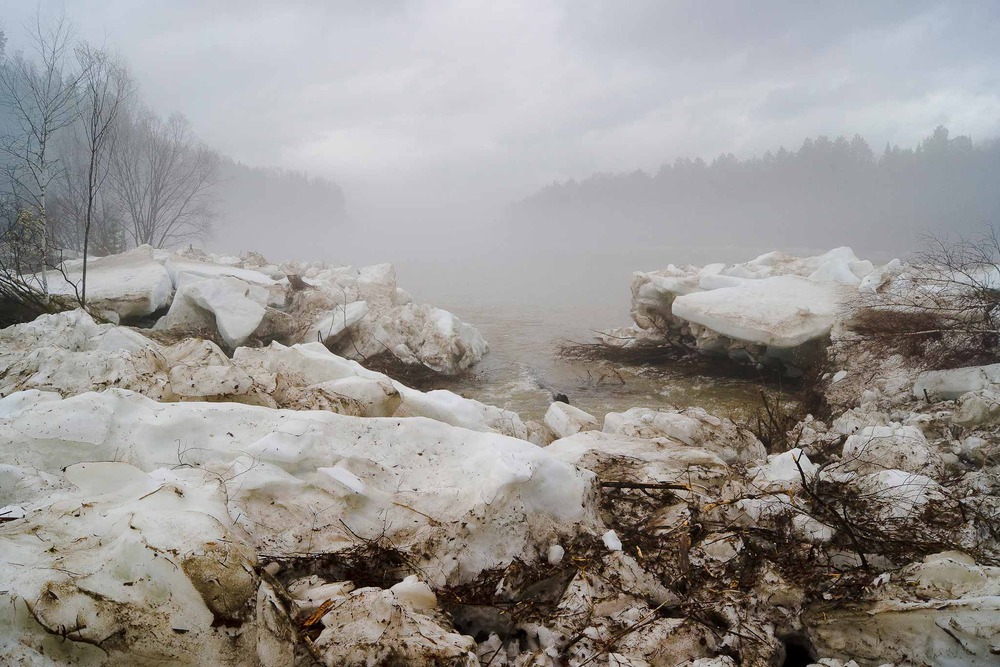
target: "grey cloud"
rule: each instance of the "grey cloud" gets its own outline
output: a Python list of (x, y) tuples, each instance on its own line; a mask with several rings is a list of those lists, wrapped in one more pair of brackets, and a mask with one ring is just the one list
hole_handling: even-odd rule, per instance
[[(941, 121), (957, 132), (983, 136), (1000, 132), (1000, 50), (995, 46), (1000, 10), (995, 2), (942, 3), (925, 0), (903, 3), (698, 2), (528, 1), (506, 3), (142, 2), (131, 0), (84, 0), (68, 5), (84, 36), (113, 43), (129, 59), (152, 106), (185, 112), (205, 139), (240, 160), (311, 170), (344, 183), (351, 206), (432, 209), (434, 199), (496, 205), (557, 178), (581, 177), (598, 170), (652, 169), (683, 154), (708, 158), (727, 150), (746, 156), (782, 145), (795, 146), (807, 135), (862, 132), (875, 146), (885, 141), (915, 142)], [(33, 8), (18, 1), (4, 13), (13, 48), (17, 45), (16, 27)]]

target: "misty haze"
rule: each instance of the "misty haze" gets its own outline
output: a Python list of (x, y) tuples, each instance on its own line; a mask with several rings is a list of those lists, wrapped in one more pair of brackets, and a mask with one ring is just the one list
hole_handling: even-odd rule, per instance
[(450, 665), (501, 667), (871, 667), (1000, 665), (1000, 6), (986, 0), (841, 3), (540, 0), (535, 2), (0, 0), (0, 663), (15, 665)]

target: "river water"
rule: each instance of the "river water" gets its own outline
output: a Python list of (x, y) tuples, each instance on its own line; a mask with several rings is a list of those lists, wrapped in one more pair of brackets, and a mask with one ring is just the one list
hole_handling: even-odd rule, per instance
[(525, 419), (541, 419), (555, 392), (566, 394), (571, 403), (601, 418), (608, 412), (625, 410), (632, 407), (700, 406), (723, 416), (736, 412), (756, 396), (761, 385), (754, 377), (732, 377), (702, 369), (661, 367), (653, 368), (630, 367), (603, 362), (561, 360), (556, 354), (560, 342), (567, 340), (585, 341), (593, 337), (593, 329), (608, 328), (608, 324), (625, 324), (620, 317), (601, 319), (599, 310), (592, 307), (586, 310), (587, 317), (582, 317), (578, 309), (536, 306), (507, 309), (479, 304), (457, 305), (453, 309), (476, 326), (490, 343), (491, 351), (472, 373), (449, 382), (443, 386), (464, 396), (516, 411)]
[(762, 379), (746, 369), (734, 378), (732, 364), (675, 367), (639, 368), (600, 362), (563, 361), (556, 356), (560, 341), (568, 340), (583, 342), (593, 340), (594, 332), (629, 325), (630, 279), (633, 270), (650, 270), (673, 264), (745, 261), (767, 251), (742, 248), (680, 249), (659, 247), (616, 254), (595, 252), (563, 258), (522, 258), (521, 263), (497, 262), (487, 254), (468, 262), (415, 263), (410, 257), (396, 262), (399, 284), (412, 292), (417, 301), (431, 303), (451, 311), (480, 330), (492, 349), (471, 374), (444, 383), (442, 387), (483, 402), (514, 410), (526, 419), (541, 419), (555, 392), (567, 394), (571, 403), (601, 418), (608, 412), (640, 407), (700, 406), (723, 417), (736, 413), (759, 396)]

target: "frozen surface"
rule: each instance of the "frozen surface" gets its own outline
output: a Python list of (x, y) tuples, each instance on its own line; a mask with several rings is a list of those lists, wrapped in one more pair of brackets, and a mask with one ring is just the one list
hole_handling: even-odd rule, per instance
[[(146, 244), (122, 254), (88, 260), (87, 270), (87, 301), (96, 310), (115, 312), (120, 318), (136, 317), (148, 315), (170, 304), (174, 289), (172, 280), (166, 269), (154, 258), (153, 249)], [(74, 283), (79, 287), (82, 280), (82, 262), (67, 262), (65, 279), (58, 271), (49, 271), (47, 277), (51, 293), (75, 298)]]
[(837, 315), (842, 298), (842, 288), (835, 283), (789, 275), (753, 280), (745, 280), (736, 285), (680, 296), (673, 301), (672, 312), (674, 316), (698, 324), (730, 338), (777, 348), (793, 348), (812, 340), (828, 335)]

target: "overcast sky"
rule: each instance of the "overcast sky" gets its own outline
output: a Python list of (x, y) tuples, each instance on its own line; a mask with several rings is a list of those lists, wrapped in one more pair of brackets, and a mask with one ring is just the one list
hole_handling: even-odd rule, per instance
[[(117, 47), (132, 65), (148, 104), (161, 111), (183, 111), (206, 141), (243, 162), (301, 168), (344, 184), (350, 206), (438, 206), (448, 202), (501, 202), (520, 197), (553, 180), (585, 176), (595, 171), (651, 169), (678, 156), (712, 157), (727, 150), (746, 157), (783, 144), (794, 149), (806, 135), (863, 133), (879, 150), (885, 141), (911, 145), (940, 124), (978, 139), (1000, 134), (1000, 2), (951, 2), (707, 2), (544, 0), (517, 2), (313, 2), (77, 0), (66, 3), (81, 36)], [(11, 50), (21, 44), (20, 27), (35, 8), (30, 0), (0, 0)], [(43, 12), (59, 5), (42, 1)]]

